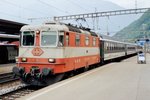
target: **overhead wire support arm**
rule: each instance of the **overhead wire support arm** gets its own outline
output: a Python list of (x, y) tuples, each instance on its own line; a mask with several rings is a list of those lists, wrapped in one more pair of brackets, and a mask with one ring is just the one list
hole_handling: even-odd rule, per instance
[(102, 17), (110, 16), (123, 15), (132, 14), (143, 13), (150, 9), (150, 8), (137, 8), (139, 9), (134, 9), (120, 10), (113, 11), (99, 12), (94, 13), (80, 14), (74, 15), (60, 16), (55, 16), (54, 19), (56, 21), (66, 20), (70, 20), (83, 18), (87, 18)]

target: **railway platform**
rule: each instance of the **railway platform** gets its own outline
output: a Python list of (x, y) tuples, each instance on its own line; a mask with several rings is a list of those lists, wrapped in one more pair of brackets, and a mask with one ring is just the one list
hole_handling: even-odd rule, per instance
[(0, 65), (0, 74), (8, 73), (12, 72), (12, 68), (16, 65), (14, 63), (12, 64), (4, 64)]
[(26, 96), (22, 98), (19, 99), (24, 100), (150, 100), (150, 54), (146, 54), (146, 59), (147, 63), (145, 64), (138, 64), (137, 61), (137, 56), (127, 59), (121, 62), (117, 62), (111, 63), (95, 69), (78, 75), (52, 85), (44, 88), (40, 90)]

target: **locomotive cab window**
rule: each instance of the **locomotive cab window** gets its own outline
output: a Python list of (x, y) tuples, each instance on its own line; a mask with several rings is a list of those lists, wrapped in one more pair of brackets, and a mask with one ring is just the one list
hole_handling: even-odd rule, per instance
[(42, 31), (41, 38), (41, 45), (44, 46), (56, 46), (57, 42), (57, 32), (55, 31)]
[(35, 34), (35, 32), (33, 31), (24, 31), (22, 34), (22, 38), (24, 38), (20, 40), (22, 40), (22, 45), (25, 46), (34, 46)]

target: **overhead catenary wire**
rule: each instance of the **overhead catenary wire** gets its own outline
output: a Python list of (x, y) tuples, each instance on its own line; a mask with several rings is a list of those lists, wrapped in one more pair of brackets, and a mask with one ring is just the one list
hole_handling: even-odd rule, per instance
[[(15, 15), (5, 12), (0, 11), (0, 14), (5, 15), (11, 17), (22, 19), (27, 19), (27, 18)], [(1, 1), (0, 2), (4, 3), (5, 2)], [(4, 0), (4, 1), (5, 1), (6, 0)]]
[[(65, 13), (69, 14), (69, 12), (62, 9), (56, 7), (51, 4), (48, 3), (41, 0), (35, 0), (37, 1), (41, 4), (45, 5), (50, 8), (51, 7), (56, 10), (57, 10), (57, 12)], [(52, 17), (47, 16), (49, 17), (44, 17), (32, 18), (28, 18), (28, 21), (29, 19), (32, 23), (33, 20), (52, 20)], [(54, 2), (54, 1), (53, 0), (53, 2)]]
[[(133, 31), (129, 30), (131, 31), (128, 33), (133, 34), (140, 32), (142, 32), (139, 34), (143, 34), (143, 32), (145, 32), (150, 33), (150, 31), (146, 31), (142, 30), (138, 31), (140, 30), (131, 30)], [(112, 31), (109, 31), (111, 33), (127, 33), (129, 31), (125, 31), (116, 30)], [(107, 31), (102, 31), (99, 33), (106, 33)]]
[(5, 12), (1, 12), (0, 10), (0, 14), (3, 14), (8, 16), (11, 17), (23, 19), (27, 19), (27, 18), (19, 16), (13, 15)]
[(38, 10), (36, 10), (29, 8), (21, 6), (17, 4), (11, 2), (7, 0), (4, 0), (0, 2), (4, 2), (15, 7), (23, 9), (29, 12), (36, 13), (36, 14), (39, 13), (45, 14), (49, 14), (51, 13), (42, 12)]
[(37, 1), (44, 5), (49, 6), (47, 7), (51, 7), (55, 9), (60, 12), (67, 13), (69, 12), (67, 11), (65, 11), (52, 5), (48, 3), (41, 0), (35, 0)]
[[(5, 3), (6, 3), (12, 6), (16, 7), (20, 9), (20, 8), (29, 12), (36, 13), (34, 14), (46, 15), (44, 14), (49, 15), (53, 15), (51, 13), (47, 13), (44, 9), (44, 11), (41, 11), (29, 8), (25, 7), (22, 6), (15, 3), (11, 2), (7, 0), (4, 0), (0, 2)], [(38, 18), (30, 18), (32, 17), (28, 18), (24, 18), (20, 16), (17, 16), (9, 14), (5, 13), (7, 14), (3, 13), (6, 15), (12, 16), (18, 18), (16, 17), (21, 18), (22, 18), (26, 20), (30, 20), (32, 23), (32, 20), (38, 19), (39, 20), (46, 19), (50, 19), (53, 17), (44, 17), (42, 16)]]
[(81, 9), (86, 11), (90, 11), (87, 9), (86, 9), (75, 2), (70, 0), (67, 0), (67, 2), (69, 2), (75, 5)]

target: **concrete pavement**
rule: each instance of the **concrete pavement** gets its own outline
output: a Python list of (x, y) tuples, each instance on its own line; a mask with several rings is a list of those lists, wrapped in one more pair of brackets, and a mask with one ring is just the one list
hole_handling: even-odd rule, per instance
[(137, 58), (136, 56), (123, 61), (118, 63), (112, 63), (98, 68), (79, 75), (73, 77), (50, 86), (42, 89), (26, 96), (26, 97), (21, 98), (21, 100), (150, 100), (150, 54), (147, 54), (147, 64), (137, 64)]

